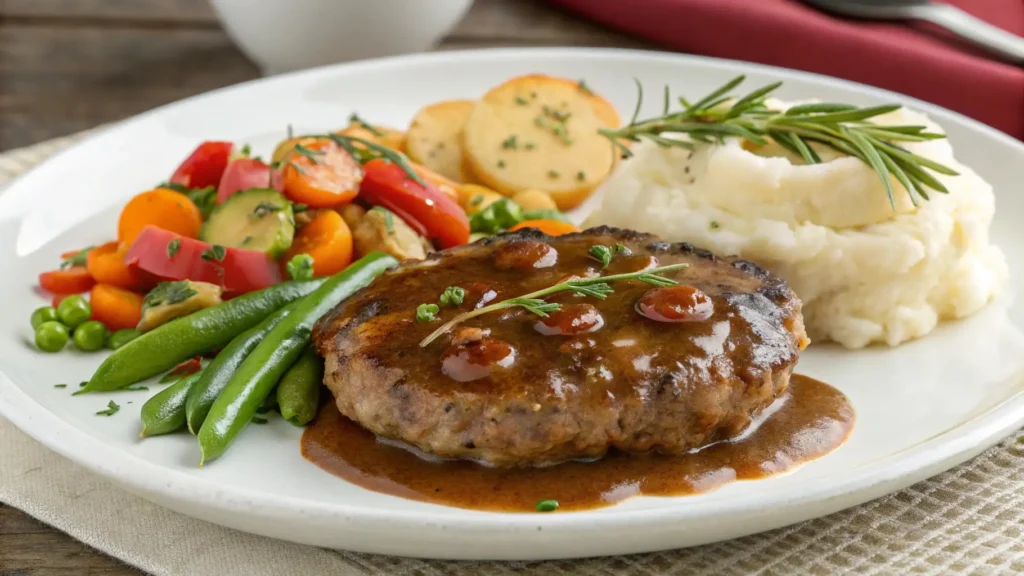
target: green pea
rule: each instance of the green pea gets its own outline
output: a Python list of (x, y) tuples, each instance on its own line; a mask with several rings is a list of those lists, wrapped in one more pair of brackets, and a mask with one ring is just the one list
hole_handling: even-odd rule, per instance
[(39, 325), (35, 332), (35, 341), (37, 346), (42, 350), (48, 352), (57, 352), (63, 349), (67, 343), (69, 338), (68, 328), (62, 323), (55, 321), (47, 321)]
[(107, 346), (114, 351), (118, 349), (140, 336), (141, 333), (135, 329), (122, 329), (113, 333), (108, 339)]
[(51, 306), (46, 306), (35, 309), (31, 316), (31, 325), (34, 330), (38, 328), (42, 323), (50, 321), (58, 321), (58, 315), (56, 309)]
[(101, 322), (95, 321), (87, 321), (74, 329), (72, 338), (75, 345), (79, 350), (88, 352), (98, 350), (103, 347), (107, 336), (107, 329)]
[(87, 321), (91, 315), (91, 307), (84, 297), (77, 295), (73, 295), (68, 297), (61, 301), (57, 308), (57, 314), (61, 321), (69, 328), (74, 328)]

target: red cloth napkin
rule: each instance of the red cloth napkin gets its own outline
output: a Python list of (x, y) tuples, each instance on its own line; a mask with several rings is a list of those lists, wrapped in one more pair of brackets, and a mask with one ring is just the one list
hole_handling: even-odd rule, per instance
[[(890, 89), (953, 109), (1003, 131), (1019, 139), (1024, 139), (1024, 69), (1000, 62), (930, 26), (918, 23), (861, 21), (834, 17), (794, 0), (550, 0), (599, 22), (685, 52), (757, 62), (825, 74)], [(1018, 35), (1024, 35), (1024, 0), (947, 0), (974, 15)]]

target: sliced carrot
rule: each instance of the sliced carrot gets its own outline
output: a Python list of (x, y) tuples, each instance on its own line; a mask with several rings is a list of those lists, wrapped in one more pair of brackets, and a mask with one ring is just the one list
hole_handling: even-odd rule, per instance
[(89, 273), (97, 283), (108, 284), (127, 289), (138, 289), (142, 287), (142, 282), (135, 270), (124, 264), (124, 258), (128, 245), (110, 242), (94, 248), (88, 252), (86, 267)]
[(67, 269), (44, 272), (39, 275), (39, 284), (42, 289), (55, 294), (76, 294), (88, 291), (95, 284), (95, 280), (91, 277), (85, 266), (73, 266)]
[(571, 224), (556, 220), (537, 219), (539, 220), (525, 220), (514, 226), (509, 230), (516, 231), (528, 228), (532, 228), (537, 229), (551, 236), (557, 236), (580, 231), (579, 228)]
[(284, 195), (294, 202), (301, 203), (313, 208), (331, 208), (350, 202), (357, 196), (362, 178), (361, 164), (334, 142), (328, 139), (294, 145), (284, 169)]
[(140, 323), (143, 300), (143, 295), (108, 284), (97, 284), (92, 289), (90, 295), (90, 304), (92, 308), (92, 319), (99, 321), (107, 326), (111, 330), (134, 328)]
[(332, 275), (342, 270), (352, 262), (353, 242), (351, 231), (340, 215), (334, 211), (325, 210), (320, 212), (296, 234), (293, 244), (281, 263), (286, 264), (294, 255), (307, 254), (313, 258), (314, 276), (325, 276)]
[(118, 240), (125, 245), (130, 245), (146, 226), (150, 225), (176, 233), (189, 238), (197, 238), (202, 224), (202, 216), (200, 211), (188, 197), (176, 191), (164, 188), (157, 188), (138, 195), (126, 204), (121, 213), (118, 225)]

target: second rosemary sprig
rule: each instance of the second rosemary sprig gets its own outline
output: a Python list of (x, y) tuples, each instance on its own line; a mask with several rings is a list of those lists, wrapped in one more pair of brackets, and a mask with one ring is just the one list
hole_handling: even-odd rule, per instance
[[(638, 116), (643, 98), (642, 85), (638, 84), (638, 101), (630, 123), (619, 129), (605, 128), (600, 130), (627, 158), (632, 153), (623, 141), (649, 140), (661, 146), (693, 149), (696, 145), (719, 143), (730, 137), (739, 137), (758, 145), (766, 145), (770, 140), (802, 157), (807, 164), (818, 164), (822, 160), (809, 144), (818, 143), (859, 159), (869, 165), (881, 179), (891, 205), (895, 208), (895, 193), (890, 177), (894, 178), (904, 187), (912, 202), (917, 205), (919, 197), (928, 201), (928, 190), (944, 193), (949, 191), (928, 170), (951, 176), (959, 174), (946, 166), (910, 152), (898, 144), (904, 142), (918, 142), (946, 138), (943, 134), (928, 132), (926, 126), (910, 125), (883, 125), (870, 122), (872, 118), (901, 109), (899, 104), (865, 107), (834, 103), (820, 103), (794, 106), (784, 111), (770, 109), (764, 101), (783, 84), (777, 81), (738, 98), (730, 94), (746, 77), (739, 76), (695, 103), (680, 97), (681, 111), (671, 113), (669, 89), (665, 89), (662, 116), (640, 121)], [(687, 135), (688, 139), (665, 135)]]
[[(402, 153), (367, 139), (335, 133), (306, 135), (297, 138), (300, 142), (307, 140), (330, 140), (343, 149), (361, 164), (365, 164), (371, 160), (382, 158), (394, 163), (402, 169), (410, 179), (422, 185), (426, 185), (419, 174), (414, 170), (407, 157)], [(324, 151), (312, 150), (301, 144), (296, 144), (292, 149), (291, 154), (305, 157), (315, 164), (320, 164)], [(290, 161), (285, 162), (301, 174), (304, 174), (304, 170)]]
[(459, 315), (442, 325), (420, 342), (420, 347), (425, 347), (455, 326), (472, 318), (496, 311), (516, 307), (520, 307), (538, 316), (547, 317), (550, 313), (560, 309), (560, 304), (545, 301), (544, 297), (558, 292), (571, 291), (581, 295), (604, 299), (614, 291), (610, 284), (617, 281), (636, 280), (659, 287), (677, 285), (676, 281), (659, 275), (663, 273), (688, 267), (687, 263), (679, 263), (631, 273), (599, 276), (591, 278), (572, 280), (553, 285), (546, 288), (479, 308)]

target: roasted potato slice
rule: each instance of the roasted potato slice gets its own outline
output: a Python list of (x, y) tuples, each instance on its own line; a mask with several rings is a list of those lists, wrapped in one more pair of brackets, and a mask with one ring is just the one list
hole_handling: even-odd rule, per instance
[(406, 140), (407, 152), (411, 159), (452, 180), (462, 181), (462, 134), (465, 123), (474, 106), (474, 102), (467, 100), (453, 100), (440, 102), (426, 106), (417, 113), (409, 127)]
[(534, 210), (544, 210), (557, 209), (557, 206), (549, 194), (537, 189), (528, 189), (516, 193), (511, 199), (525, 210), (529, 211)]
[(575, 81), (541, 75), (529, 75), (512, 79), (488, 92), (474, 107), (464, 128), (463, 150), (474, 174), (487, 186), (509, 196), (526, 189), (538, 189), (548, 193), (561, 210), (566, 210), (579, 205), (610, 172), (615, 164), (615, 151), (607, 139), (597, 132), (610, 121), (608, 107), (594, 103), (599, 100)]

